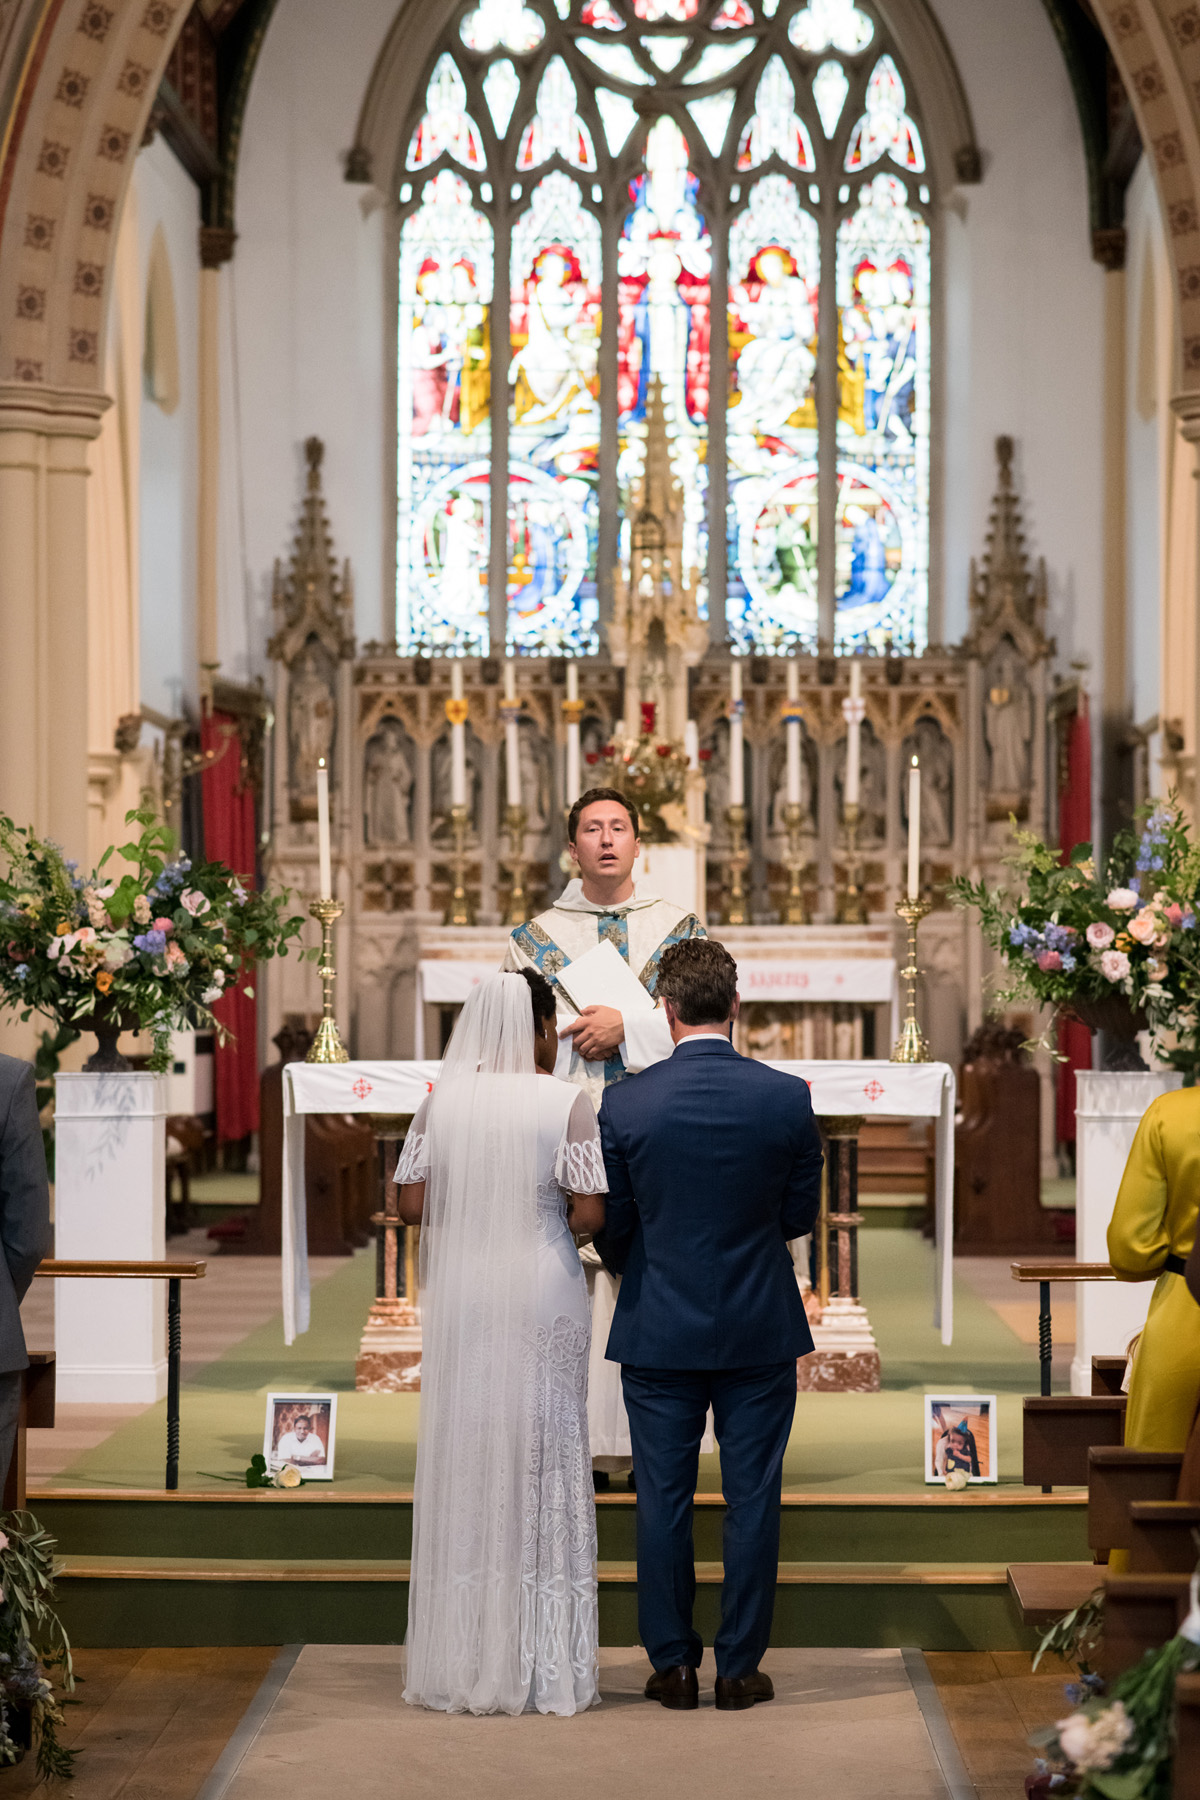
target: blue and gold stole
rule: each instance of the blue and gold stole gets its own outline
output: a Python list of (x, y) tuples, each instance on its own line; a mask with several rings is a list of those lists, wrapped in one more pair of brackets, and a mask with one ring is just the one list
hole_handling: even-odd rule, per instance
[[(531, 921), (514, 928), (511, 938), (556, 990), (563, 992), (556, 976), (573, 960), (538, 923)], [(696, 916), (690, 913), (681, 919), (673, 932), (664, 939), (647, 962), (637, 978), (653, 998), (656, 992), (659, 967), (663, 953), (674, 944), (708, 935)], [(629, 960), (629, 940), (627, 914), (623, 912), (597, 914), (598, 941), (609, 940), (628, 966)], [(628, 1072), (619, 1054), (614, 1052), (603, 1064), (603, 1078), (605, 1087), (624, 1078)]]

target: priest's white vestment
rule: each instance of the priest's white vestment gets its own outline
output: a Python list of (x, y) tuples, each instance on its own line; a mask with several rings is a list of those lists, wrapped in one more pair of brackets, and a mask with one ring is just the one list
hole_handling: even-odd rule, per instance
[[(654, 994), (660, 958), (669, 945), (707, 935), (698, 918), (675, 903), (636, 890), (632, 899), (609, 907), (585, 899), (580, 879), (574, 879), (554, 906), (512, 931), (504, 969), (535, 968), (555, 986), (560, 1027), (578, 1017), (577, 1011), (556, 979), (558, 971), (608, 938), (648, 992)], [(581, 1252), (592, 1300), (592, 1341), (589, 1368), (588, 1416), (591, 1453), (595, 1466), (612, 1470), (630, 1467), (631, 1453), (628, 1424), (622, 1397), (619, 1365), (606, 1360), (605, 1351), (619, 1284), (602, 1266), (590, 1245)], [(669, 1056), (674, 1048), (664, 1013), (658, 1008), (653, 1012), (623, 1015), (625, 1038), (605, 1062), (588, 1062), (579, 1055), (571, 1038), (561, 1038), (557, 1075), (586, 1090), (598, 1111), (606, 1086)]]

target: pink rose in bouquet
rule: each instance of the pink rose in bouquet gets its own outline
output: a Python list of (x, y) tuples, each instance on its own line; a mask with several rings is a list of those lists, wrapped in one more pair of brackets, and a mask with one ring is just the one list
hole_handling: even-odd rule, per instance
[(1114, 929), (1104, 921), (1096, 921), (1088, 925), (1086, 932), (1087, 941), (1093, 948), (1102, 950), (1107, 948), (1113, 941), (1115, 934)]

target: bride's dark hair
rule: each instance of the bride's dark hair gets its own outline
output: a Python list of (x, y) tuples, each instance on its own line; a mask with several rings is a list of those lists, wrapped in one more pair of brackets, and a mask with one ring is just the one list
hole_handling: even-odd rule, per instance
[(527, 967), (516, 972), (527, 982), (530, 990), (532, 1007), (535, 1024), (540, 1025), (553, 1018), (556, 1013), (556, 1003), (553, 989), (547, 979), (540, 972)]

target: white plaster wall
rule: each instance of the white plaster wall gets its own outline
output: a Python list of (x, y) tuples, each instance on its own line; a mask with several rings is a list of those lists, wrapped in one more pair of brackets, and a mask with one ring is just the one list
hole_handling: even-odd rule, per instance
[(196, 556), (198, 256), (199, 196), (194, 184), (161, 137), (140, 152), (135, 165), (141, 295), (141, 325), (144, 332), (148, 263), (156, 229), (161, 225), (170, 261), (175, 300), (180, 380), (180, 402), (170, 414), (142, 392), (140, 427), (140, 665), (142, 702), (172, 716), (196, 704)]
[(1174, 284), (1157, 193), (1148, 161), (1143, 156), (1129, 188), (1126, 205), (1126, 507), (1127, 561), (1126, 571), (1128, 687), (1132, 721), (1145, 724), (1160, 708), (1160, 641), (1162, 574), (1165, 546), (1166, 460), (1175, 425), (1169, 409), (1175, 348)]
[(239, 163), (236, 255), (224, 274), (222, 434), (224, 468), (242, 472), (240, 504), (235, 481), (224, 485), (221, 524), (220, 624), (222, 662), (235, 677), (263, 667), (273, 560), (288, 556), (304, 484), (303, 441), (314, 433), (325, 441), (324, 484), (336, 556), (352, 561), (359, 641), (382, 634), (384, 549), (391, 526), (383, 473), (384, 438), (393, 409), (385, 378), (383, 211), (364, 217), (364, 188), (345, 183), (342, 166), (374, 62), (396, 11), (397, 0), (281, 0), (274, 11), (251, 89)]
[[(303, 478), (302, 440), (314, 431), (326, 441), (326, 491), (337, 553), (354, 563), (359, 637), (378, 636), (393, 604), (383, 585), (392, 520), (383, 471), (393, 408), (387, 380), (383, 214), (364, 218), (361, 189), (344, 183), (341, 167), (372, 65), (395, 10), (396, 0), (279, 0), (254, 79), (243, 135), (237, 198), (239, 243), (228, 279), (226, 387), (222, 423), (225, 472), (240, 465), (242, 493), (228, 483), (222, 511), (222, 656), (232, 674), (260, 666), (268, 626), (270, 566), (289, 549)], [(1030, 551), (1048, 560), (1052, 617), (1063, 660), (1087, 654), (1100, 678), (1101, 594), (1103, 271), (1091, 260), (1083, 150), (1067, 71), (1039, 0), (932, 0), (964, 79), (986, 165), (982, 185), (960, 190), (944, 221), (943, 638), (954, 642), (965, 630), (969, 558), (981, 554), (995, 479), (994, 438), (1007, 432), (1017, 440), (1016, 474), (1026, 507)]]
[(1017, 441), (1014, 473), (1025, 509), (1028, 550), (1047, 559), (1051, 623), (1063, 663), (1082, 653), (1093, 660), (1092, 691), (1099, 692), (1102, 625), (1103, 363), (1103, 270), (1091, 259), (1085, 160), (1067, 69), (1040, 0), (931, 0), (965, 85), (985, 166), (981, 185), (958, 190), (945, 216), (944, 524), (945, 640), (956, 642), (966, 625), (969, 559), (982, 553), (995, 480), (994, 439), (1006, 433)]

